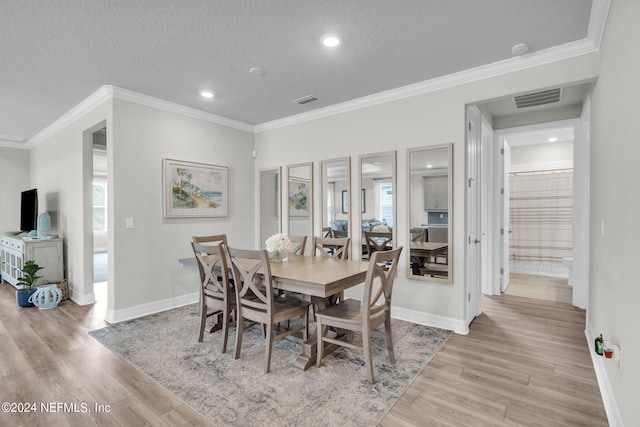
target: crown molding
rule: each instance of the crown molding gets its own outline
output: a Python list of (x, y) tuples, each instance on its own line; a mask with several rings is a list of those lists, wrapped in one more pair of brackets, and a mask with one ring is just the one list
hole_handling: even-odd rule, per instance
[(41, 142), (50, 137), (54, 134), (61, 130), (69, 124), (97, 106), (112, 97), (111, 91), (109, 86), (103, 86), (97, 90), (62, 116), (33, 137), (29, 139), (27, 143), (22, 147), (28, 149), (33, 148)]
[(333, 105), (304, 113), (256, 125), (254, 132), (258, 133), (356, 110), (451, 87), (500, 75), (599, 51), (589, 38), (577, 41), (505, 60), (409, 85)]
[(128, 101), (147, 106), (171, 112), (177, 114), (213, 123), (240, 130), (253, 133), (254, 131), (254, 126), (246, 123), (199, 110), (179, 104), (164, 100), (127, 89), (113, 86), (113, 97), (119, 99)]
[(592, 5), (590, 19), (588, 29), (587, 38), (599, 49), (601, 44), (609, 11), (610, 10), (611, 0), (593, 0)]

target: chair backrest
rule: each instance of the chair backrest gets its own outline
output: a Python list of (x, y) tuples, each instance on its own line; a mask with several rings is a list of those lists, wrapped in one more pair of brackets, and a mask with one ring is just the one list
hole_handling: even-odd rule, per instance
[(322, 230), (322, 236), (326, 238), (333, 237), (333, 229), (330, 227), (323, 227)]
[(393, 240), (392, 232), (374, 232), (366, 231), (365, 234), (365, 240), (369, 257), (376, 251), (384, 251), (390, 247)]
[(333, 237), (338, 238), (345, 238), (349, 237), (348, 235), (348, 231), (344, 230), (333, 230)]
[(412, 228), (410, 229), (411, 241), (416, 242), (424, 242), (425, 240), (425, 229), (423, 228)]
[(224, 301), (228, 299), (230, 291), (229, 282), (227, 258), (225, 252), (225, 245), (207, 245), (192, 242), (191, 245), (195, 255), (200, 275), (200, 280), (201, 284), (200, 291), (209, 297)]
[(273, 282), (267, 250), (253, 250), (237, 249), (226, 246), (226, 250), (230, 260), (235, 288), (237, 304), (240, 308), (242, 317), (252, 320), (264, 322), (265, 318), (271, 318), (273, 314)]
[(196, 236), (192, 236), (192, 241), (195, 243), (205, 244), (210, 244), (221, 245), (219, 244), (227, 245), (227, 238), (226, 234), (222, 234), (218, 235)]
[(289, 239), (292, 244), (293, 248), (291, 253), (294, 255), (304, 255), (306, 246), (307, 236), (289, 236)]
[[(363, 321), (377, 316), (384, 315), (384, 310), (391, 310), (391, 304), (392, 292), (399, 258), (403, 247), (401, 247), (388, 251), (375, 251), (371, 257), (365, 280), (364, 293), (362, 301), (362, 317)], [(378, 281), (375, 279), (379, 279), (379, 287), (374, 290), (374, 284)]]
[(428, 242), (448, 243), (448, 227), (430, 227), (428, 230)]
[(348, 259), (349, 253), (350, 238), (330, 238), (314, 237), (312, 246), (314, 255), (319, 255), (323, 257), (330, 257), (338, 259)]

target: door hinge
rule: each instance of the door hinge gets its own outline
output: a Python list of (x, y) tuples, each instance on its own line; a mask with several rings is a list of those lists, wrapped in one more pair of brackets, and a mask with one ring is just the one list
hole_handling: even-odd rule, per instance
[(504, 155), (504, 148), (501, 148), (500, 153), (502, 155)]
[(500, 234), (503, 235), (504, 235), (504, 228), (501, 228), (500, 230)]
[(471, 295), (472, 294), (468, 293), (468, 301), (472, 300), (471, 299)]
[(472, 123), (470, 120), (468, 123), (468, 129), (470, 132)]
[(500, 190), (500, 194), (503, 195), (504, 195), (504, 188), (501, 188)]
[(470, 189), (471, 187), (471, 183), (472, 185), (473, 178), (468, 178), (468, 185)]
[(504, 268), (501, 268), (500, 270), (500, 274), (503, 275), (504, 275)]

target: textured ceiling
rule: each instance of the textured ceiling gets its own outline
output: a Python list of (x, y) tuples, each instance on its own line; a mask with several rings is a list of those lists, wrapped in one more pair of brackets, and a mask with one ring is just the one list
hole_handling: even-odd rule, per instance
[[(3, 136), (33, 137), (103, 85), (113, 85), (253, 125), (259, 124), (510, 58), (512, 45), (526, 41), (533, 52), (587, 38), (591, 6), (590, 0), (392, 0), (230, 0), (226, 1), (202, 0), (81, 0), (39, 1), (3, 0), (0, 5), (0, 140)], [(344, 43), (333, 51), (321, 47), (318, 40), (325, 33), (337, 33)], [(312, 94), (321, 100), (301, 107), (290, 101)], [(202, 89), (211, 89), (217, 94), (213, 100), (203, 100), (197, 93)], [(250, 67), (261, 67), (267, 71), (262, 77), (249, 74)]]

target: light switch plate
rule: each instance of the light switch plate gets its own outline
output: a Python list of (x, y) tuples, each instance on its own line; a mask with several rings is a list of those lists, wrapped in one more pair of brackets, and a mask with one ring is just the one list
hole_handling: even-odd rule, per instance
[(125, 221), (125, 228), (129, 229), (133, 229), (134, 227), (134, 219), (132, 218), (126, 218)]

